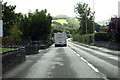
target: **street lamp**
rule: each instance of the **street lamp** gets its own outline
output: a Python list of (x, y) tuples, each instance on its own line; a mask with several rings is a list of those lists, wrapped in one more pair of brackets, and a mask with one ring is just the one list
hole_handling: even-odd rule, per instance
[(87, 33), (87, 10), (84, 12), (86, 12), (85, 16), (86, 14), (86, 35)]
[(95, 35), (94, 37), (95, 33), (95, 21), (94, 23), (95, 18), (94, 5), (94, 0), (93, 1), (93, 45), (95, 45)]

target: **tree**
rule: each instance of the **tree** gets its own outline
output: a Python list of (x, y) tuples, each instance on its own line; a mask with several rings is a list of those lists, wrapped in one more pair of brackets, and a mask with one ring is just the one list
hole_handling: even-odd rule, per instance
[(20, 42), (21, 40), (22, 33), (19, 28), (17, 24), (14, 24), (11, 28), (9, 32), (10, 36), (10, 40), (14, 43), (12, 44), (16, 44)]
[(49, 36), (51, 32), (51, 24), (52, 18), (50, 14), (48, 13), (47, 15), (47, 10), (46, 9), (44, 10), (38, 11), (38, 9), (35, 9), (37, 10), (33, 13), (28, 13), (28, 15), (23, 16), (23, 20), (21, 20), (21, 24), (22, 28), (21, 29), (23, 33), (23, 34), (26, 38), (26, 39), (30, 38), (28, 39), (35, 40), (42, 40), (40, 39), (45, 40), (49, 37)]
[(7, 2), (2, 5), (3, 9), (2, 7), (3, 19), (3, 23), (4, 21), (3, 26), (3, 32), (4, 34), (2, 35), (6, 36), (9, 35), (9, 30), (12, 24), (13, 25), (15, 23), (16, 15), (15, 16), (15, 11), (14, 11), (16, 7), (17, 6), (8, 5), (7, 7)]
[(93, 33), (93, 25), (92, 27), (93, 21), (93, 12), (92, 12), (90, 7), (88, 7), (88, 4), (84, 3), (83, 4), (80, 2), (78, 3), (77, 3), (74, 10), (77, 15), (77, 17), (80, 23), (80, 28), (79, 29), (81, 34), (85, 34), (86, 32), (86, 22), (87, 24), (87, 33)]

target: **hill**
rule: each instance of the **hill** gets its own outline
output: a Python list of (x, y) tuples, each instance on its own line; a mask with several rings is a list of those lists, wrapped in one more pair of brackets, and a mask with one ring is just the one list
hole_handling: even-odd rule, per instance
[(104, 20), (102, 21), (98, 21), (96, 22), (100, 25), (107, 25), (105, 24), (109, 21), (108, 20)]
[(52, 25), (54, 25), (64, 28), (69, 26), (73, 26), (75, 28), (79, 28), (79, 22), (77, 18), (70, 17), (66, 15), (58, 15), (54, 17), (53, 16)]

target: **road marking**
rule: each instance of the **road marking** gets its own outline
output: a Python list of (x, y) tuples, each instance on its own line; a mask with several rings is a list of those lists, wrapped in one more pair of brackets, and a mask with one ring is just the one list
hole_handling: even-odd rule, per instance
[(99, 72), (100, 71), (91, 64), (89, 62), (88, 64), (95, 72)]
[[(101, 75), (99, 76), (105, 80), (109, 80), (106, 76), (106, 75), (102, 73), (95, 67), (84, 58), (82, 57), (80, 57), (82, 61), (86, 62), (90, 68), (91, 68), (97, 73)], [(69, 47), (73, 50), (73, 52), (80, 56), (80, 54), (77, 54), (79, 53), (74, 50), (73, 49), (70, 45)], [(76, 44), (76, 46), (77, 46), (77, 45)], [(78, 47), (79, 47), (79, 46), (78, 45)]]
[(101, 77), (105, 80), (109, 80), (103, 73), (99, 72), (101, 75)]
[(80, 56), (78, 53), (77, 56)]
[(80, 56), (80, 54), (79, 54), (71, 48), (74, 53), (78, 56)]
[(88, 61), (82, 57), (81, 58), (83, 61), (88, 63)]
[(74, 54), (75, 52), (77, 55), (76, 51), (75, 51), (70, 47)]

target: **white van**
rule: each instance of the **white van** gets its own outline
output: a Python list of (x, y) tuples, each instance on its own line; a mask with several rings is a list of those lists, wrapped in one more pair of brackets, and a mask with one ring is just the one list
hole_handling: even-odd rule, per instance
[(56, 32), (58, 33), (54, 33), (54, 39), (55, 47), (62, 46), (67, 46), (66, 33), (64, 32)]

